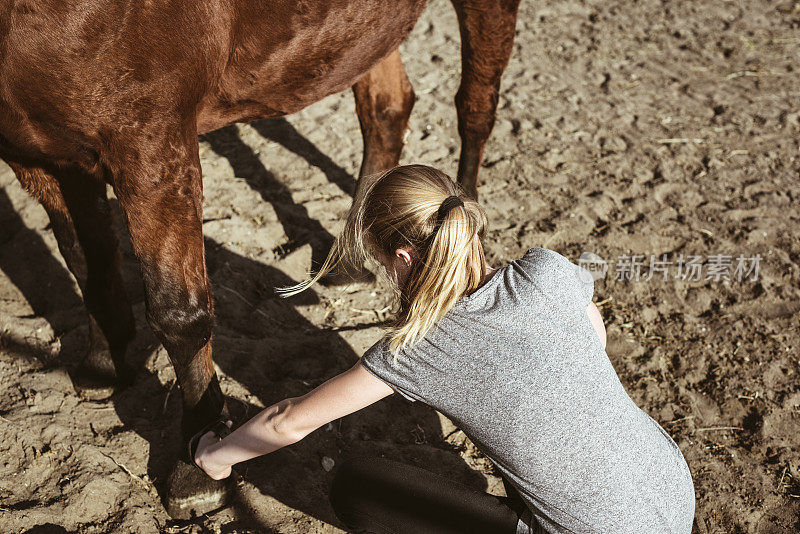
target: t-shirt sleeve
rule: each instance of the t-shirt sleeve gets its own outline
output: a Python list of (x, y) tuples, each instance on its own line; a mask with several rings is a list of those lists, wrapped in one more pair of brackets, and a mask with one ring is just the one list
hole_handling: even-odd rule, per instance
[(541, 248), (532, 248), (517, 263), (525, 276), (545, 293), (560, 300), (573, 301), (582, 308), (586, 308), (592, 300), (594, 289), (594, 280), (592, 274), (585, 269), (573, 263), (561, 254), (552, 250)]
[(415, 379), (412, 363), (407, 353), (401, 351), (395, 356), (390, 352), (387, 340), (382, 339), (369, 348), (361, 358), (362, 365), (371, 373), (386, 383), (396, 392), (411, 401), (423, 400), (420, 396), (419, 387)]

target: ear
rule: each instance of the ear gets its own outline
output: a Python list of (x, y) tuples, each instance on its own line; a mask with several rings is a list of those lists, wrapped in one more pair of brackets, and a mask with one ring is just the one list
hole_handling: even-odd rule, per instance
[(403, 248), (399, 248), (395, 250), (395, 256), (401, 259), (406, 265), (410, 267), (412, 262), (412, 257), (409, 250)]

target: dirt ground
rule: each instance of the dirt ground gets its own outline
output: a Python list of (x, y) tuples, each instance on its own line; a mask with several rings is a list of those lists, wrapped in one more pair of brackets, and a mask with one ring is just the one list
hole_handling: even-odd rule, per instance
[[(479, 191), (492, 225), (485, 243), (491, 262), (498, 267), (537, 245), (554, 249), (575, 260), (589, 251), (610, 263), (608, 274), (594, 286), (609, 332), (608, 354), (632, 398), (676, 439), (693, 472), (697, 499), (695, 533), (800, 533), (800, 328), (800, 152), (800, 3), (793, 0), (620, 1), (522, 2), (514, 53), (504, 79), (495, 131), (487, 146)], [(189, 522), (171, 521), (159, 497), (177, 442), (180, 402), (166, 354), (145, 324), (142, 285), (130, 245), (123, 239), (124, 271), (140, 331), (128, 356), (140, 371), (135, 385), (106, 402), (87, 402), (76, 394), (69, 374), (88, 348), (87, 319), (75, 284), (58, 253), (43, 210), (21, 190), (9, 168), (0, 166), (0, 532), (340, 532), (326, 499), (330, 467), (353, 455), (378, 454), (411, 462), (481, 488), (503, 492), (491, 465), (451, 423), (431, 410), (393, 397), (317, 431), (299, 444), (243, 465), (236, 503), (217, 513)], [(291, 117), (226, 128), (202, 138), (207, 256), (216, 299), (215, 359), (224, 390), (239, 415), (307, 391), (347, 367), (379, 337), (389, 298), (379, 282), (362, 282), (346, 287), (320, 287), (287, 301), (277, 298), (272, 288), (300, 280), (314, 259), (324, 255), (349, 205), (362, 148), (351, 94), (335, 95)], [(455, 174), (459, 146), (452, 100), (459, 82), (458, 29), (453, 10), (445, 0), (434, 0), (401, 50), (418, 98), (402, 162), (424, 162)], [(701, 280), (676, 278), (681, 254), (703, 256)], [(717, 254), (732, 256), (731, 280), (708, 278)], [(760, 256), (759, 271), (740, 281), (733, 275), (737, 259)], [(645, 281), (651, 254), (674, 262), (667, 273)], [(641, 280), (624, 278), (629, 255), (639, 255), (645, 265)]]

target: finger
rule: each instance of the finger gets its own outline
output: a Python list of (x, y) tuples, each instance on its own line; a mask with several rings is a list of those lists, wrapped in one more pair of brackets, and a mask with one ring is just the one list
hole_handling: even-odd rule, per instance
[(208, 432), (202, 435), (198, 443), (205, 443), (209, 441), (214, 441), (218, 439), (215, 433), (211, 432)]

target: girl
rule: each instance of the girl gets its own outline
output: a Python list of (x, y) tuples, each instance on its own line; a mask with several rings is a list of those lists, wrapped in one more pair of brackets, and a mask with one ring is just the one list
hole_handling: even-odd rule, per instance
[(605, 352), (605, 330), (597, 307), (592, 302), (592, 277), (553, 250), (533, 249), (503, 268), (492, 270), (485, 262), (482, 243), (487, 219), (477, 202), (466, 197), (446, 175), (428, 166), (400, 166), (362, 182), (344, 231), (318, 275), (287, 292), (300, 292), (332, 270), (344, 258), (355, 265), (370, 255), (381, 263), (397, 291), (398, 313), (388, 332), (350, 369), (301, 397), (287, 399), (266, 409), (220, 441), (211, 431), (200, 439), (194, 461), (215, 480), (229, 476), (232, 465), (295, 443), (317, 428), (397, 392), (412, 401), (421, 401), (447, 415), (497, 467), (503, 477), (508, 497), (498, 497), (467, 488), (421, 469), (380, 459), (365, 459), (345, 462), (334, 476), (331, 499), (337, 517), (356, 532), (462, 533), (571, 532), (577, 533), (690, 534), (695, 510), (693, 482), (685, 460), (672, 438), (628, 397)]

